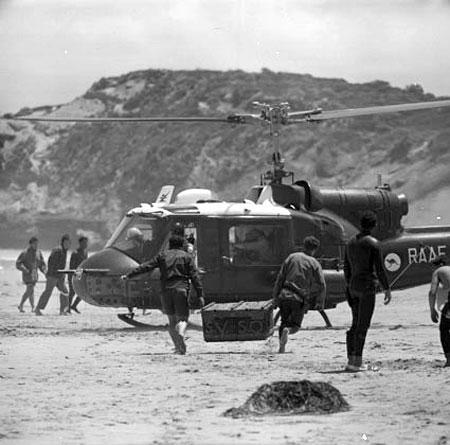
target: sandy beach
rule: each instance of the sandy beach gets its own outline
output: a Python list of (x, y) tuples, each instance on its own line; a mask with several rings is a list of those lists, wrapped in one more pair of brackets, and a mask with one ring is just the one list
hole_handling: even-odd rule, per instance
[[(126, 311), (80, 304), (81, 315), (58, 316), (58, 294), (53, 295), (43, 317), (36, 317), (26, 305), (26, 313), (19, 313), (17, 306), (24, 289), (18, 272), (11, 265), (0, 270), (0, 392), (0, 443), (5, 444), (197, 444), (400, 444), (450, 444), (450, 369), (444, 369), (438, 329), (430, 320), (427, 300), (428, 286), (394, 293), (392, 304), (384, 306), (380, 295), (366, 345), (366, 359), (380, 367), (380, 372), (351, 374), (342, 371), (345, 364), (345, 332), (350, 321), (350, 312), (345, 303), (328, 312), (334, 327), (326, 330), (318, 313), (308, 313), (301, 331), (289, 340), (286, 354), (277, 354), (278, 341), (275, 336), (265, 341), (248, 342), (206, 343), (203, 339), (200, 314), (192, 314), (193, 325), (188, 332), (188, 355), (173, 355), (164, 315), (155, 311), (141, 319), (154, 324), (154, 329), (143, 331), (126, 325), (115, 316)], [(261, 384), (282, 381), (306, 380), (329, 382), (340, 391), (352, 408), (347, 412), (328, 415), (265, 416), (235, 419), (222, 416), (228, 408), (240, 406)], [(42, 291), (44, 284), (40, 282), (35, 290), (38, 297)]]

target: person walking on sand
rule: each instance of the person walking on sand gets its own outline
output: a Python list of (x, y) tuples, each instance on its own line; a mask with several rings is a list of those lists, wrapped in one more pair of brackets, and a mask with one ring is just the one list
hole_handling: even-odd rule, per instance
[(184, 249), (184, 241), (183, 237), (176, 235), (172, 235), (169, 240), (169, 250), (142, 264), (127, 274), (122, 276), (122, 280), (129, 279), (144, 273), (148, 273), (158, 267), (161, 273), (162, 303), (163, 311), (167, 316), (169, 321), (169, 333), (174, 344), (176, 353), (184, 355), (186, 352), (185, 335), (189, 314), (189, 305), (188, 298), (191, 281), (196, 291), (199, 304), (200, 307), (204, 306), (203, 289), (202, 285), (195, 262), (191, 254), (187, 253)]
[(32, 313), (34, 310), (34, 289), (38, 279), (38, 269), (45, 275), (47, 271), (46, 265), (42, 253), (38, 248), (38, 238), (34, 236), (29, 239), (29, 247), (20, 254), (16, 261), (16, 268), (22, 272), (22, 280), (26, 287), (25, 293), (23, 295), (20, 303), (18, 306), (19, 312), (24, 312), (23, 305), (28, 299), (30, 302)]
[(347, 285), (347, 296), (352, 315), (352, 324), (346, 335), (346, 341), (348, 361), (345, 370), (353, 372), (375, 370), (377, 369), (363, 364), (363, 349), (375, 306), (375, 298), (377, 287), (377, 277), (385, 293), (384, 304), (388, 305), (391, 300), (391, 292), (382, 263), (381, 251), (378, 241), (371, 234), (377, 222), (374, 212), (365, 212), (362, 217), (360, 223), (361, 231), (346, 244), (344, 266), (344, 273)]
[(447, 368), (450, 367), (450, 268), (448, 258), (446, 255), (442, 255), (433, 262), (433, 266), (437, 269), (433, 272), (429, 294), (429, 303), (431, 319), (434, 323), (438, 323), (439, 317), (436, 307), (437, 299), (437, 291), (440, 285), (447, 295), (447, 301), (441, 310), (441, 316), (439, 325), (441, 345), (445, 354), (446, 362), (443, 366)]
[[(304, 239), (304, 252), (296, 252), (289, 255), (283, 263), (276, 280), (273, 291), (273, 305), (280, 308), (281, 322), (279, 330), (279, 353), (284, 353), (289, 334), (294, 334), (300, 329), (304, 315), (311, 304), (312, 309), (323, 310), (325, 301), (326, 286), (321, 264), (313, 257), (320, 245), (319, 240), (313, 236), (309, 236)], [(313, 297), (315, 297), (315, 301), (312, 301)]]
[(40, 298), (37, 306), (35, 312), (37, 316), (43, 315), (41, 311), (45, 308), (53, 291), (56, 286), (60, 292), (60, 315), (68, 315), (67, 311), (68, 309), (68, 297), (69, 293), (65, 283), (65, 275), (61, 273), (57, 273), (59, 269), (65, 269), (68, 250), (71, 244), (71, 240), (69, 234), (62, 235), (60, 246), (54, 248), (51, 253), (48, 260), (48, 267), (46, 287)]
[[(88, 256), (87, 252), (88, 242), (88, 238), (85, 236), (81, 236), (78, 240), (79, 246), (77, 250), (72, 252), (70, 259), (70, 263), (69, 268), (74, 271)], [(70, 312), (73, 311), (79, 314), (80, 313), (77, 307), (81, 300), (77, 295), (72, 305), (73, 298), (75, 295), (75, 291), (72, 282), (73, 274), (69, 274), (68, 277), (69, 288), (68, 305), (68, 313), (72, 313)]]

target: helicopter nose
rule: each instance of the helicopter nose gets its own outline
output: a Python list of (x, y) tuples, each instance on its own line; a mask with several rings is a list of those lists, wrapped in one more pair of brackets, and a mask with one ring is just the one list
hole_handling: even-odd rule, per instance
[(74, 274), (73, 279), (73, 286), (76, 293), (80, 298), (91, 304), (99, 306), (120, 306), (125, 293), (125, 287), (120, 277), (139, 265), (139, 263), (121, 252), (111, 248), (107, 248), (92, 255), (81, 263)]

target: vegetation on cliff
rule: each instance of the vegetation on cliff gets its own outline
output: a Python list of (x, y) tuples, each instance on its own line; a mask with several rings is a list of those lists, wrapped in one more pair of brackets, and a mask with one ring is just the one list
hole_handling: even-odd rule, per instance
[[(102, 237), (111, 230), (126, 210), (142, 202), (152, 201), (163, 184), (174, 184), (179, 190), (189, 187), (212, 188), (222, 199), (242, 197), (251, 185), (259, 182), (260, 174), (268, 169), (271, 152), (267, 129), (258, 125), (233, 127), (225, 124), (144, 124), (35, 124), (13, 121), (0, 121), (0, 225), (3, 230), (10, 230), (20, 222), (31, 228), (49, 215), (54, 219), (79, 221), (80, 228), (86, 221), (106, 227)], [(395, 88), (382, 81), (354, 85), (341, 79), (323, 79), (301, 74), (277, 73), (264, 69), (258, 73), (242, 72), (145, 70), (99, 80), (81, 97), (66, 105), (24, 109), (19, 114), (39, 113), (43, 115), (69, 116), (225, 116), (232, 112), (253, 112), (252, 101), (275, 103), (288, 101), (293, 111), (321, 107), (326, 110), (434, 100), (436, 96), (424, 93), (420, 86)], [(450, 160), (450, 110), (442, 109), (344, 119), (311, 125), (294, 125), (281, 129), (281, 148), (289, 170), (294, 171), (297, 179), (306, 179), (319, 185), (373, 186), (378, 172), (398, 191), (406, 193), (412, 203), (414, 222), (425, 223), (434, 201), (437, 211), (449, 185), (447, 167)]]

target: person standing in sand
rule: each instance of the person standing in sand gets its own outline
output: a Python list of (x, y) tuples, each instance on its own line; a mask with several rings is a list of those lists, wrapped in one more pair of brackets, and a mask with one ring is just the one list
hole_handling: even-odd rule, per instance
[(36, 308), (35, 313), (38, 317), (43, 315), (41, 311), (45, 308), (55, 287), (59, 288), (60, 294), (60, 315), (68, 315), (67, 311), (68, 309), (68, 297), (69, 293), (65, 283), (65, 275), (61, 273), (57, 273), (59, 269), (65, 269), (68, 250), (71, 244), (71, 240), (69, 234), (62, 235), (60, 246), (54, 248), (51, 253), (48, 260), (48, 267), (46, 287), (40, 298)]
[(439, 326), (441, 343), (446, 359), (445, 367), (450, 367), (450, 268), (448, 258), (446, 255), (442, 255), (431, 264), (437, 269), (433, 272), (429, 296), (429, 303), (431, 319), (434, 323), (438, 323), (439, 319), (438, 310), (436, 309), (437, 295), (437, 291), (440, 285), (447, 294), (447, 301), (441, 310), (441, 317)]
[(189, 302), (188, 302), (190, 283), (192, 282), (197, 294), (198, 302), (200, 307), (204, 306), (203, 288), (193, 256), (184, 250), (184, 238), (177, 235), (172, 235), (169, 240), (169, 249), (166, 253), (161, 253), (152, 259), (142, 264), (127, 274), (121, 277), (122, 280), (126, 280), (144, 273), (148, 273), (157, 268), (159, 268), (161, 275), (162, 302), (163, 312), (167, 315), (169, 322), (169, 333), (174, 344), (176, 353), (184, 355), (186, 352), (185, 335), (189, 316)]
[(18, 306), (19, 312), (24, 312), (23, 305), (29, 299), (32, 311), (34, 311), (34, 289), (38, 279), (38, 269), (45, 275), (47, 271), (46, 265), (42, 253), (38, 248), (38, 238), (34, 236), (29, 239), (29, 247), (20, 254), (16, 262), (16, 268), (22, 272), (22, 280), (26, 287), (26, 290), (22, 297), (20, 304)]
[(348, 363), (345, 369), (352, 372), (375, 370), (377, 369), (363, 364), (363, 350), (367, 334), (375, 307), (375, 299), (377, 287), (377, 277), (384, 291), (384, 304), (387, 305), (391, 300), (391, 292), (382, 263), (381, 249), (377, 240), (370, 233), (376, 226), (377, 221), (374, 213), (369, 211), (363, 214), (360, 223), (361, 231), (349, 241), (346, 247), (344, 265), (344, 273), (347, 285), (347, 296), (352, 315), (352, 324), (346, 335), (346, 340)]
[[(79, 246), (77, 250), (72, 252), (70, 259), (70, 264), (69, 269), (73, 270), (77, 269), (82, 262), (87, 259), (88, 255), (87, 251), (88, 243), (88, 238), (85, 236), (81, 236), (78, 240)], [(81, 301), (80, 297), (76, 297), (74, 302), (72, 303), (73, 299), (75, 296), (75, 291), (72, 282), (73, 274), (69, 274), (68, 277), (69, 288), (68, 305), (68, 313), (71, 313), (72, 310), (79, 314), (80, 312), (77, 307)]]

